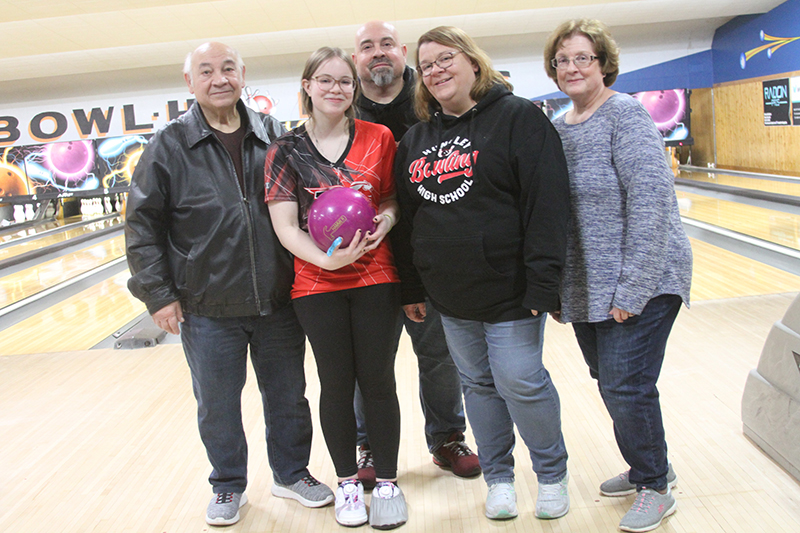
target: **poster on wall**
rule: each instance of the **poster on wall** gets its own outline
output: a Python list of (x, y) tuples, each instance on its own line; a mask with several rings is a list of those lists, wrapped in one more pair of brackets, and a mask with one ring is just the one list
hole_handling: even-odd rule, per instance
[(795, 126), (800, 126), (800, 77), (790, 78), (790, 95), (792, 119), (792, 124)]
[[(634, 98), (641, 102), (650, 115), (668, 147), (687, 146), (695, 144), (691, 135), (691, 124), (690, 89), (675, 89), (673, 90), (664, 90), (630, 93)], [(572, 101), (568, 98), (556, 98), (537, 101), (533, 102), (543, 110), (551, 121), (572, 109)]]
[(770, 80), (762, 82), (764, 98), (764, 122), (765, 126), (779, 126), (790, 125), (789, 78)]

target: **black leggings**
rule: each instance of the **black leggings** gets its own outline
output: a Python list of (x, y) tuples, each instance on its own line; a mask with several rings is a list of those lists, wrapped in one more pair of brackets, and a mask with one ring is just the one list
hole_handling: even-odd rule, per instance
[(381, 284), (370, 286), (302, 297), (294, 300), (294, 308), (313, 349), (321, 385), (320, 408), (321, 427), (338, 477), (348, 477), (357, 474), (355, 451), (357, 438), (353, 402), (355, 384), (357, 380), (364, 399), (365, 417), (377, 478), (392, 479), (396, 477), (400, 430), (400, 415), (394, 373), (396, 328), (402, 319), (398, 284)]

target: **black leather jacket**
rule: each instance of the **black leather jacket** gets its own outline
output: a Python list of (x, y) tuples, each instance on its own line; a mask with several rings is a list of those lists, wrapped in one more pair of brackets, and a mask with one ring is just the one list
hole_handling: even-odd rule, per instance
[(240, 101), (237, 105), (241, 115), (247, 122), (247, 132), (243, 140), (243, 164), (245, 191), (241, 191), (230, 155), (209, 127), (197, 102), (185, 114), (169, 123), (150, 140), (135, 170), (127, 203), (125, 230), (128, 262), (132, 277), (127, 284), (132, 294), (144, 302), (151, 314), (179, 299), (185, 312), (209, 317), (227, 317), (266, 315), (288, 304), (294, 274), (291, 256), (280, 244), (274, 232), (265, 202), (264, 163), (268, 144), (284, 132), (277, 119), (251, 111)]

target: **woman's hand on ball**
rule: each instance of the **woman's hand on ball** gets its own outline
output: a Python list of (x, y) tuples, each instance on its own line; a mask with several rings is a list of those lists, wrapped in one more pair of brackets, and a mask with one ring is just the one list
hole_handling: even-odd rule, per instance
[(366, 252), (370, 252), (378, 247), (383, 239), (389, 232), (392, 226), (391, 222), (389, 217), (380, 214), (372, 218), (376, 225), (375, 231), (373, 233), (367, 232), (367, 239), (368, 243), (365, 249)]
[(368, 247), (370, 235), (368, 231), (362, 238), (362, 232), (359, 228), (356, 232), (350, 244), (345, 248), (337, 247), (327, 259), (324, 266), (320, 265), (326, 270), (337, 270), (356, 261), (368, 251)]

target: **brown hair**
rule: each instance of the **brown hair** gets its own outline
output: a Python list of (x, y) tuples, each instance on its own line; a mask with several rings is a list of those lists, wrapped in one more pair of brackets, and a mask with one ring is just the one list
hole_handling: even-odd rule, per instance
[[(338, 58), (344, 61), (351, 71), (352, 77), (355, 82), (355, 89), (353, 93), (353, 100), (350, 106), (345, 112), (345, 116), (351, 119), (355, 119), (355, 112), (354, 105), (358, 98), (360, 93), (356, 68), (350, 55), (344, 52), (341, 48), (329, 47), (322, 47), (311, 54), (305, 65), (301, 79), (310, 81), (317, 69), (324, 63), (330, 59), (334, 58)], [(301, 97), (303, 112), (311, 117), (313, 110), (313, 104), (311, 98), (302, 86), (301, 88)]]
[(495, 84), (501, 84), (513, 91), (513, 86), (497, 71), (492, 66), (491, 61), (487, 54), (477, 46), (473, 39), (462, 30), (451, 26), (440, 26), (425, 33), (418, 39), (416, 55), (416, 61), (418, 74), (417, 79), (414, 106), (417, 115), (423, 123), (431, 120), (430, 105), (441, 110), (441, 107), (424, 84), (419, 65), (419, 49), (424, 44), (432, 42), (457, 49), (465, 55), (473, 65), (477, 66), (476, 79), (470, 91), (470, 97), (476, 102), (481, 100)]
[(604, 75), (604, 85), (609, 88), (615, 81), (619, 72), (619, 48), (607, 28), (602, 22), (592, 19), (574, 19), (565, 22), (555, 29), (548, 39), (544, 49), (544, 67), (547, 74), (558, 85), (556, 68), (552, 66), (551, 61), (564, 40), (582, 34), (594, 44), (594, 52), (600, 63), (601, 71)]

